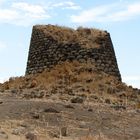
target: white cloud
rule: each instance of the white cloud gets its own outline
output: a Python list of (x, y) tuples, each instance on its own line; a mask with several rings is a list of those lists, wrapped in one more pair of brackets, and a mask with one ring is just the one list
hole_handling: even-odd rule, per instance
[[(75, 10), (80, 9), (80, 6), (79, 6), (73, 2), (69, 1), (59, 2), (56, 3), (50, 2), (49, 1), (44, 4), (32, 4), (28, 2), (17, 2), (9, 3), (8, 7), (4, 8), (2, 4), (0, 4), (0, 23), (4, 23), (13, 24), (17, 25), (26, 26), (37, 23), (38, 22), (41, 20), (45, 20), (51, 17), (51, 15), (49, 13), (49, 9), (51, 14), (52, 13), (54, 13), (56, 9), (64, 10), (65, 9)], [(6, 1), (4, 0), (0, 0), (0, 3), (5, 2), (6, 4)]]
[(1, 79), (0, 78), (0, 83), (1, 83), (5, 82)]
[(28, 3), (22, 2), (18, 2), (20, 3), (14, 3), (12, 4), (12, 8), (17, 9), (21, 11), (22, 11), (35, 15), (33, 14), (38, 15), (42, 16), (42, 14), (45, 18), (46, 12), (43, 6), (39, 5), (32, 5)]
[(64, 6), (63, 9), (71, 9), (76, 10), (81, 9), (81, 7), (72, 2), (68, 1), (70, 2), (65, 2), (66, 6), (65, 4), (65, 8)]
[(140, 76), (125, 76), (122, 78), (126, 81), (136, 81), (140, 80)]
[(2, 83), (6, 82), (9, 78), (0, 78), (0, 83)]
[(108, 6), (101, 6), (99, 7), (95, 7), (95, 8), (83, 11), (78, 15), (75, 15), (71, 16), (71, 20), (74, 22), (84, 23), (85, 22), (98, 21), (102, 20), (102, 19), (105, 13), (106, 14), (110, 9), (110, 7)]
[(26, 26), (31, 24), (39, 20), (48, 19), (50, 16), (47, 12), (44, 6), (31, 4), (23, 2), (16, 2), (18, 3), (13, 3), (10, 7), (5, 9), (4, 8), (2, 9), (1, 7), (0, 12), (0, 23), (8, 23), (13, 24)]
[(61, 7), (63, 9), (70, 9), (77, 10), (81, 8), (81, 7), (73, 2), (69, 1), (65, 2), (53, 3), (51, 5), (51, 8), (56, 8)]
[(0, 0), (0, 6), (4, 1), (6, 0)]
[(6, 44), (4, 42), (0, 41), (0, 51), (4, 49), (5, 47), (6, 49)]
[(124, 82), (125, 82), (129, 85), (131, 85), (137, 88), (140, 88), (140, 76), (123, 76), (122, 78)]
[(71, 17), (71, 21), (77, 23), (95, 22), (111, 22), (122, 21), (130, 19), (137, 16), (140, 16), (140, 2), (128, 4), (123, 4), (123, 1), (122, 3), (118, 3), (109, 5), (106, 5), (95, 7), (94, 8), (82, 11), (79, 15), (72, 15)]
[(15, 19), (19, 16), (17, 12), (15, 10), (1, 9), (0, 10), (0, 22), (5, 21), (7, 21)]

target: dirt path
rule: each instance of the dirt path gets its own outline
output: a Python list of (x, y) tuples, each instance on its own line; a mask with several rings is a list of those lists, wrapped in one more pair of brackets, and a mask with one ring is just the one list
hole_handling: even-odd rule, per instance
[(58, 138), (66, 135), (67, 138), (72, 137), (70, 138), (89, 135), (98, 135), (102, 134), (111, 139), (120, 140), (136, 140), (140, 139), (140, 110), (136, 110), (128, 108), (124, 109), (125, 108), (120, 108), (112, 107), (111, 105), (94, 103), (90, 105), (84, 104), (77, 104), (66, 102), (57, 101), (49, 100), (26, 100), (15, 97), (8, 94), (0, 94), (0, 125), (1, 129), (0, 134), (0, 140), (3, 139), (2, 132), (3, 130), (7, 134), (8, 138), (12, 140), (12, 137), (22, 138), (24, 136), (28, 133), (32, 132), (37, 135), (42, 136), (48, 136), (54, 138)]

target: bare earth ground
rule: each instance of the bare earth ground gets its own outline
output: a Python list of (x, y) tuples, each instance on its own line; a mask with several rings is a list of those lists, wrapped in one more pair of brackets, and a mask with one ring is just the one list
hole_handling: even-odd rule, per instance
[(39, 74), (22, 77), (11, 78), (3, 84), (0, 84), (0, 140), (42, 140), (55, 139), (78, 140), (140, 140), (140, 90), (127, 85), (118, 80), (114, 77), (94, 69), (92, 65), (88, 63), (84, 64), (80, 64), (76, 62), (70, 63), (67, 62), (62, 65), (58, 65), (50, 71), (45, 71)]
[(0, 140), (6, 139), (13, 140), (25, 140), (30, 134), (30, 140), (32, 136), (37, 135), (37, 140), (41, 140), (51, 138), (73, 139), (77, 137), (87, 136), (91, 135), (101, 137), (106, 137), (106, 139), (121, 140), (136, 140), (140, 139), (140, 110), (128, 107), (124, 108), (118, 107), (114, 107), (111, 105), (102, 103), (93, 103), (89, 104), (85, 102), (81, 104), (77, 103), (64, 102), (59, 100), (55, 101), (55, 103), (53, 99), (44, 100), (46, 99), (33, 99), (27, 100), (11, 95), (11, 93), (0, 93)]

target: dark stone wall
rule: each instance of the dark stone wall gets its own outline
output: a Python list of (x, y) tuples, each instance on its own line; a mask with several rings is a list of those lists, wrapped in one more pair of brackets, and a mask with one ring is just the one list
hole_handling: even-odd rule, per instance
[(38, 29), (37, 29), (35, 25), (33, 28), (31, 40), (30, 45), (29, 53), (26, 71), (26, 75), (31, 74), (33, 74), (41, 72), (45, 69), (47, 68), (49, 69), (58, 64), (65, 61), (71, 61), (76, 60), (82, 63), (89, 61), (94, 64), (98, 71), (99, 70), (111, 75), (115, 76), (120, 80), (121, 80), (121, 76), (119, 71), (115, 54), (112, 42), (109, 33), (103, 38), (102, 39), (98, 39), (98, 44), (101, 46), (97, 48), (87, 48), (83, 47), (78, 43), (58, 43), (58, 41), (53, 39), (54, 38), (50, 36), (46, 36), (42, 31)]

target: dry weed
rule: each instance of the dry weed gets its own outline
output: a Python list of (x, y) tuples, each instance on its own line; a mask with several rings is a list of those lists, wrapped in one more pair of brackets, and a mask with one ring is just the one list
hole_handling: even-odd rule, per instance
[(80, 43), (81, 46), (89, 48), (92, 47), (92, 48), (95, 47), (99, 47), (98, 42), (99, 44), (100, 40), (104, 39), (105, 35), (106, 37), (107, 32), (105, 31), (104, 31), (97, 29), (84, 28), (80, 27), (75, 30), (74, 29), (62, 26), (46, 25), (47, 26), (43, 25), (38, 25), (33, 27), (40, 32), (44, 33), (44, 36), (49, 37), (50, 37), (55, 40), (60, 41), (57, 43)]
[(105, 136), (102, 134), (101, 135), (93, 136), (89, 136), (91, 135), (79, 138), (79, 140), (111, 140), (109, 139)]

